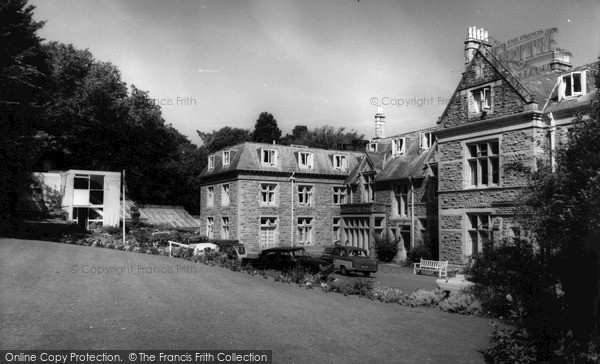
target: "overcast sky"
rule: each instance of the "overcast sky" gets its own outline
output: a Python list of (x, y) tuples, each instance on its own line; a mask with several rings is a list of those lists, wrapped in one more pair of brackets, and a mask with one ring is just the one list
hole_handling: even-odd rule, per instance
[(198, 144), (197, 130), (208, 132), (228, 126), (252, 129), (259, 114), (265, 110), (273, 114), (285, 135), (296, 125), (345, 127), (364, 133), (366, 138), (373, 138), (376, 103), (384, 103), (383, 110), (387, 117), (386, 134), (390, 135), (433, 126), (458, 83), (464, 66), (464, 44), (469, 26), (483, 27), (496, 40), (505, 41), (537, 30), (557, 27), (556, 45), (573, 53), (572, 63), (576, 66), (596, 61), (600, 50), (600, 0), (546, 1), (482, 1), (478, 0), (438, 1), (178, 1), (118, 0), (112, 1), (34, 0), (36, 20), (48, 21), (40, 33), (43, 38), (73, 44), (80, 49), (88, 48), (98, 60), (112, 62), (120, 69), (124, 81), (150, 93), (150, 97), (161, 103), (164, 119)]

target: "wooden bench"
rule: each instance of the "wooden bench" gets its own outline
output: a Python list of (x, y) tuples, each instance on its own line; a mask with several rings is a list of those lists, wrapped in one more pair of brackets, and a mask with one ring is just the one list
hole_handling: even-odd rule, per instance
[(421, 259), (419, 263), (414, 263), (413, 271), (416, 276), (417, 271), (425, 270), (429, 271), (438, 272), (439, 277), (447, 277), (448, 261), (441, 261), (427, 260)]

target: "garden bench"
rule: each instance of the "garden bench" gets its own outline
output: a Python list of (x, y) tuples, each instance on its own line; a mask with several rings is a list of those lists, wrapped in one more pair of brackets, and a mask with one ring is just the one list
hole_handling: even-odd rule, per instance
[(439, 277), (447, 277), (448, 261), (441, 261), (427, 260), (421, 259), (419, 263), (415, 263), (413, 268), (414, 274), (417, 274), (417, 271), (425, 270), (429, 271), (438, 272)]

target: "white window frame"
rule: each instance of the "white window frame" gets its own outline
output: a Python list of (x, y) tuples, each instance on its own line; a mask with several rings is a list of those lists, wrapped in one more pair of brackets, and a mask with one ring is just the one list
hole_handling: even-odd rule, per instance
[(346, 155), (343, 155), (337, 154), (333, 156), (334, 169), (339, 170), (348, 170), (348, 159)]
[(314, 186), (312, 185), (302, 184), (298, 184), (297, 189), (298, 205), (307, 207), (312, 205), (313, 198), (312, 197)]
[(297, 156), (299, 168), (306, 169), (313, 169), (314, 165), (313, 163), (314, 161), (314, 157), (313, 153), (309, 152), (298, 152)]
[(347, 186), (333, 186), (333, 201), (334, 205), (339, 205), (348, 203), (348, 197), (349, 193), (348, 188)]
[[(465, 180), (468, 180), (466, 188), (483, 188), (493, 186), (500, 186), (500, 139), (498, 139), (466, 143), (467, 168), (465, 168), (465, 172), (469, 174)], [(494, 152), (494, 145), (496, 150)]]
[(221, 186), (221, 206), (229, 206), (230, 202), (230, 185), (228, 184), (224, 184), (222, 185)]
[(214, 203), (215, 195), (214, 186), (207, 186), (207, 194), (206, 207), (208, 208), (212, 208), (214, 207)]
[(206, 236), (210, 239), (214, 238), (214, 217), (211, 216), (206, 218)]
[(228, 150), (222, 152), (222, 165), (224, 166), (228, 166), (230, 163), (231, 152)]
[(470, 256), (474, 254), (483, 252), (483, 244), (484, 234), (491, 238), (491, 233), (492, 223), (491, 214), (487, 213), (469, 213), (467, 216), (467, 220), (468, 240), (466, 248), (466, 256)]
[(259, 245), (261, 250), (274, 247), (277, 245), (278, 235), (278, 217), (274, 216), (260, 216), (259, 219), (260, 228), (259, 231)]
[(375, 194), (374, 187), (374, 176), (370, 174), (364, 174), (363, 177), (364, 184), (362, 185), (364, 186), (363, 193), (363, 203), (370, 203), (374, 201)]
[(221, 239), (229, 239), (230, 237), (230, 220), (228, 216), (223, 216), (225, 217), (222, 217), (221, 235)]
[(396, 138), (392, 139), (392, 153), (394, 157), (402, 155), (406, 153), (406, 140), (405, 136), (400, 138)]
[(313, 244), (314, 240), (314, 230), (313, 221), (314, 221), (313, 217), (298, 217), (297, 222), (297, 235), (298, 233), (297, 240), (298, 244), (303, 245), (309, 245)]
[[(559, 76), (558, 80), (559, 84), (559, 101), (565, 99), (582, 96), (586, 96), (586, 74), (585, 70), (580, 72), (573, 72), (565, 75)], [(576, 87), (577, 82), (579, 84), (579, 88)], [(575, 82), (578, 77), (579, 81)]]
[(477, 113), (487, 112), (492, 110), (492, 97), (491, 86), (486, 86), (480, 88), (474, 89), (470, 91), (472, 108), (471, 107), (472, 112)]
[(374, 142), (370, 142), (368, 146), (368, 150), (372, 152), (377, 152), (378, 150), (378, 143)]
[(208, 155), (208, 170), (211, 171), (215, 168), (215, 157), (214, 155), (210, 155), (209, 157)]
[(430, 149), (433, 143), (433, 133), (429, 132), (425, 132), (427, 133), (420, 133), (419, 137), (420, 143), (420, 148), (426, 150), (426, 149)]
[(374, 228), (373, 228), (375, 236), (383, 237), (385, 232), (385, 217), (383, 216), (376, 216), (374, 219)]
[(399, 183), (394, 185), (394, 196), (396, 207), (394, 214), (395, 216), (404, 217), (408, 217), (408, 211), (409, 207), (408, 200), (409, 192), (410, 188), (408, 183)]
[(260, 206), (277, 206), (277, 198), (278, 184), (274, 183), (264, 182), (260, 184)]
[(261, 164), (264, 166), (272, 166), (277, 165), (278, 160), (277, 159), (278, 155), (277, 150), (273, 149), (269, 149), (265, 148), (266, 149), (261, 149)]
[(342, 228), (341, 221), (342, 221), (341, 217), (333, 217), (332, 229), (333, 237), (332, 241), (341, 241), (342, 235), (341, 237)]

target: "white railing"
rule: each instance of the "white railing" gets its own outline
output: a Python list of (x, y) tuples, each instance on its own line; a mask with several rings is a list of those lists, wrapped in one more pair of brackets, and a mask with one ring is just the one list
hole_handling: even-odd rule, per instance
[(172, 245), (176, 245), (184, 248), (191, 249), (195, 249), (195, 246), (193, 245), (184, 244), (171, 241), (167, 241), (169, 242), (169, 257), (172, 257)]

